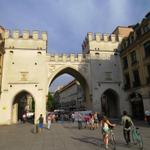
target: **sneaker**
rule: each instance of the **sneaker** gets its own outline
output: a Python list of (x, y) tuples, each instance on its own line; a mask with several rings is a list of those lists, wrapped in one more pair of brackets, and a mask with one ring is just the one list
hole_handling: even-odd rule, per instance
[(105, 148), (108, 149), (108, 145), (106, 145)]

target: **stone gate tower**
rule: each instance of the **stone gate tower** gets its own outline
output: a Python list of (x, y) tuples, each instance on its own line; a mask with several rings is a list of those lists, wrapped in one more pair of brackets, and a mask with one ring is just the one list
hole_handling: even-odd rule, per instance
[(60, 55), (53, 55), (47, 53), (47, 36), (46, 32), (42, 32), (34, 31), (32, 33), (28, 31), (23, 31), (22, 33), (19, 31), (11, 31), (2, 29), (0, 33), (1, 37), (0, 36), (1, 55), (0, 59), (1, 69), (1, 81), (0, 108), (0, 124), (8, 124), (17, 123), (19, 118), (18, 114), (23, 110), (18, 107), (20, 101), (24, 105), (22, 100), (28, 97), (34, 100), (35, 104), (35, 118), (34, 122), (36, 122), (40, 114), (44, 114), (43, 115), (46, 120), (46, 100), (48, 92), (49, 86), (56, 78), (64, 73), (67, 73), (73, 76), (79, 81), (83, 88), (85, 93), (85, 97), (84, 104), (87, 109), (92, 109), (93, 111), (97, 111), (102, 112), (111, 117), (118, 117), (120, 114), (120, 109), (124, 109), (126, 107), (125, 94), (122, 88), (123, 81), (121, 73), (120, 60), (119, 56), (117, 53), (118, 46), (122, 39), (120, 36), (112, 34), (112, 35), (105, 34), (101, 35), (98, 33), (94, 34), (92, 33), (88, 33), (82, 46), (83, 50), (82, 54), (78, 54), (77, 56), (73, 53), (69, 55), (64, 54)]
[(40, 35), (37, 31), (33, 31), (32, 34), (28, 31), (24, 31), (23, 33), (18, 32), (20, 31), (16, 31), (10, 32), (9, 30), (5, 30), (4, 37), (4, 50), (5, 52), (3, 56), (2, 79), (1, 89), (0, 106), (0, 123), (3, 124), (9, 124), (18, 122), (17, 118), (17, 114), (18, 110), (17, 105), (18, 105), (15, 101), (16, 96), (21, 92), (26, 92), (32, 95), (33, 98), (35, 102), (35, 114), (36, 120), (35, 118), (36, 121), (38, 117), (41, 112), (44, 116), (46, 112), (45, 104), (46, 102), (46, 96), (47, 88), (46, 90), (47, 76), (47, 66), (45, 65), (45, 61), (47, 50), (47, 34), (43, 31)]
[(90, 55), (90, 72), (91, 76), (90, 80), (90, 84), (92, 91), (91, 93), (93, 108), (95, 111), (99, 111), (102, 112), (108, 116), (112, 117), (116, 117), (120, 115), (120, 110), (127, 109), (128, 106), (125, 100), (126, 96), (122, 87), (123, 87), (123, 80), (121, 70), (121, 65), (118, 50), (119, 45), (123, 38), (123, 36), (114, 34), (108, 35), (110, 34), (101, 34), (97, 33), (95, 34), (90, 32), (85, 39), (82, 46), (83, 54), (86, 55)]

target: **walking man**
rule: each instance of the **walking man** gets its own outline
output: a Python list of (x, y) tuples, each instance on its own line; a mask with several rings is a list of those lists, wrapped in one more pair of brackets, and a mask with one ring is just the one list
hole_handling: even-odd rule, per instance
[(127, 111), (123, 111), (122, 121), (123, 129), (123, 133), (125, 140), (127, 143), (128, 145), (130, 142), (130, 136), (131, 126), (133, 126), (134, 125), (131, 118), (128, 116)]

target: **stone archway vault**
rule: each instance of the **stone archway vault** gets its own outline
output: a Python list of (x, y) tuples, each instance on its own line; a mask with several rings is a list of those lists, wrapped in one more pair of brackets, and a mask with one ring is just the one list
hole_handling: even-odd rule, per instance
[(54, 72), (54, 74), (53, 74), (49, 77), (49, 81), (48, 84), (49, 82), (48, 88), (50, 84), (51, 85), (54, 80), (61, 75), (66, 73), (67, 74), (71, 75), (72, 76), (77, 80), (78, 80), (83, 88), (85, 95), (85, 99), (84, 104), (88, 109), (92, 109), (92, 104), (90, 98), (90, 89), (89, 84), (85, 77), (84, 76), (80, 71), (81, 70), (77, 70), (77, 69), (70, 66), (63, 66), (65, 67), (61, 67)]

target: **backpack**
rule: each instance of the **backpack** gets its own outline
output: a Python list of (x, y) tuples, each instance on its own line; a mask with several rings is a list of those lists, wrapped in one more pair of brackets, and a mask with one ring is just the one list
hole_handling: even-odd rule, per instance
[(127, 119), (126, 118), (125, 124), (125, 128), (127, 128), (131, 127), (132, 124), (131, 121), (130, 121)]
[(43, 117), (39, 117), (39, 123), (42, 124), (43, 124)]

